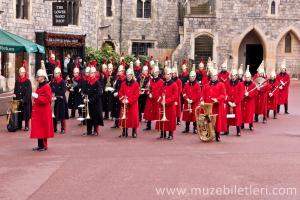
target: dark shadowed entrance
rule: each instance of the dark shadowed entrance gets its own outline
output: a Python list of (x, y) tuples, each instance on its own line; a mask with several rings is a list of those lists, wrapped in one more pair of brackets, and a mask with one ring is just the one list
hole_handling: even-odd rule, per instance
[(246, 66), (249, 65), (250, 65), (250, 71), (252, 75), (256, 73), (257, 69), (261, 63), (263, 59), (263, 46), (260, 44), (247, 44), (246, 47)]

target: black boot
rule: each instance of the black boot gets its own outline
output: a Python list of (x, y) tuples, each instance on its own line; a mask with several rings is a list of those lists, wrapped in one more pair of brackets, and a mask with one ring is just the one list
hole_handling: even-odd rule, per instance
[(136, 128), (133, 128), (132, 131), (132, 138), (136, 138), (137, 137), (137, 133)]
[(159, 138), (156, 139), (163, 139), (164, 137), (163, 131), (162, 130)]
[(277, 119), (277, 115), (276, 110), (273, 110), (274, 119)]
[(284, 104), (285, 110), (285, 114), (289, 114), (288, 109), (288, 104)]
[(241, 129), (244, 129), (244, 123), (241, 124)]
[(255, 114), (255, 122), (258, 122), (258, 114)]
[(146, 131), (151, 130), (151, 121), (149, 119), (147, 122), (146, 128), (142, 130)]
[(254, 130), (252, 122), (250, 125), (249, 123), (249, 127), (251, 131), (255, 131)]
[(163, 138), (166, 139), (167, 139), (167, 136), (166, 131), (163, 131)]
[(61, 122), (61, 134), (64, 134), (65, 132), (65, 124), (63, 120)]
[(237, 136), (241, 136), (240, 129), (240, 127), (238, 126), (236, 126), (237, 134)]
[(186, 122), (186, 126), (184, 131), (181, 132), (183, 133), (188, 133), (190, 128), (190, 122)]
[(71, 114), (70, 118), (75, 118), (75, 111), (77, 110), (73, 109), (71, 110)]
[(29, 131), (29, 120), (25, 120), (25, 126), (24, 131)]
[(196, 122), (193, 122), (193, 133), (196, 134), (197, 134), (197, 127)]
[(267, 110), (267, 118), (269, 118), (269, 114), (270, 110)]
[(167, 139), (169, 140), (173, 140), (173, 132), (171, 131), (169, 131), (169, 135)]
[(277, 105), (277, 113), (281, 112), (280, 111), (280, 105)]
[(115, 122), (113, 126), (110, 128), (119, 128), (119, 120), (115, 120)]
[(177, 125), (181, 125), (180, 117), (177, 117)]
[(220, 142), (220, 133), (216, 131), (215, 133), (216, 141), (216, 142)]
[(54, 130), (55, 134), (57, 131), (57, 122), (55, 118), (53, 118), (53, 122)]
[(126, 130), (127, 129), (123, 128), (122, 133), (119, 137), (121, 138), (126, 136)]
[(266, 116), (263, 116), (263, 124), (266, 124), (267, 122)]

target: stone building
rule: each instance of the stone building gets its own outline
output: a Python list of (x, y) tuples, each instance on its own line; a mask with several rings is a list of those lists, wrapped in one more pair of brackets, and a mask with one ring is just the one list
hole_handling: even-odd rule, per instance
[[(64, 56), (68, 53), (83, 57), (84, 49), (84, 45), (96, 47), (97, 32), (99, 0), (93, 0), (86, 1), (74, 0), (66, 1), (66, 3), (70, 12), (68, 12), (69, 17), (68, 26), (52, 26), (52, 0), (0, 0), (0, 28), (18, 35), (35, 42), (45, 45), (47, 53), (45, 55), (47, 59), (49, 49), (55, 53), (57, 59), (63, 60)], [(6, 79), (5, 84), (1, 83), (3, 91), (13, 90), (15, 78), (21, 65), (23, 59), (28, 59), (29, 74), (32, 78), (40, 64), (38, 59), (40, 55), (21, 53), (16, 54), (10, 53), (8, 54), (0, 53), (1, 57), (1, 77)]]
[(296, 0), (198, 0), (188, 0), (184, 7), (184, 22), (182, 27), (180, 27), (180, 43), (175, 50), (173, 54), (173, 59), (178, 60), (186, 58), (193, 60), (197, 63), (202, 59), (205, 60), (211, 56), (219, 65), (227, 58), (230, 66), (234, 63), (236, 66), (241, 64), (250, 65), (250, 70), (253, 74), (263, 59), (268, 73), (279, 65), (283, 59), (286, 59), (288, 69), (295, 72), (299, 70), (298, 64), (300, 60), (300, 1)]

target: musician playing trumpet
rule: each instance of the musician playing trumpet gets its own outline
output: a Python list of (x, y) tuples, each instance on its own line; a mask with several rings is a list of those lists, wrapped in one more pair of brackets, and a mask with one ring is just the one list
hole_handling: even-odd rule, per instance
[(103, 83), (96, 77), (96, 73), (97, 73), (96, 67), (92, 66), (90, 70), (90, 77), (88, 80), (86, 88), (86, 92), (87, 98), (84, 98), (84, 102), (86, 106), (87, 129), (87, 132), (82, 135), (85, 136), (90, 135), (93, 136), (98, 136), (99, 134), (99, 129), (98, 131), (99, 125), (104, 126), (103, 120), (102, 107), (102, 105)]
[(182, 120), (186, 122), (186, 126), (184, 131), (182, 132), (184, 133), (188, 133), (190, 129), (190, 122), (194, 123), (193, 124), (193, 131), (195, 134), (197, 133), (196, 124), (195, 110), (198, 105), (199, 107), (201, 95), (201, 88), (199, 83), (196, 79), (196, 73), (195, 71), (191, 71), (189, 75), (189, 80), (185, 85), (182, 94), (183, 94), (184, 102), (183, 115)]
[(269, 117), (269, 114), (272, 109), (273, 112), (273, 118), (276, 119), (277, 119), (277, 107), (278, 99), (279, 89), (280, 85), (278, 81), (277, 83), (276, 76), (276, 72), (274, 71), (273, 70), (270, 74), (270, 78), (269, 78), (267, 86), (266, 86), (268, 91), (267, 106), (267, 117)]
[(281, 70), (279, 74), (278, 74), (276, 78), (277, 80), (280, 84), (279, 90), (278, 101), (277, 111), (279, 114), (280, 110), (280, 106), (283, 105), (284, 105), (285, 110), (285, 114), (289, 114), (288, 109), (288, 100), (289, 92), (290, 80), (290, 76), (286, 71), (286, 64), (284, 59), (283, 62), (281, 65), (280, 70)]
[[(263, 123), (265, 124), (267, 121), (267, 97), (268, 95), (266, 86), (262, 85), (260, 85), (257, 87), (258, 93), (256, 100), (255, 118), (255, 122), (258, 122), (259, 115), (263, 115)], [(263, 62), (259, 68), (258, 67), (257, 74), (259, 74), (254, 77), (254, 81), (258, 78), (264, 79), (267, 80), (265, 74), (265, 72)]]
[(78, 113), (80, 117), (82, 114), (82, 110), (77, 107), (83, 103), (82, 92), (82, 83), (83, 79), (81, 77), (80, 73), (80, 69), (77, 67), (76, 66), (73, 70), (73, 76), (72, 81), (69, 85), (69, 89), (68, 87), (70, 94), (69, 92), (68, 104), (68, 108), (71, 109), (71, 118), (74, 118), (76, 113), (77, 108), (78, 109)]
[(51, 89), (53, 94), (52, 99), (53, 103), (54, 101), (54, 109), (53, 114), (54, 112), (53, 120), (54, 128), (54, 132), (57, 132), (57, 123), (60, 122), (61, 124), (61, 134), (64, 134), (66, 130), (66, 125), (65, 120), (69, 118), (67, 102), (65, 94), (66, 90), (67, 90), (65, 81), (63, 80), (60, 67), (56, 67), (54, 70), (54, 77), (50, 84)]
[(138, 103), (139, 93), (140, 91), (138, 82), (134, 80), (134, 72), (130, 67), (126, 72), (126, 81), (123, 82), (120, 89), (119, 94), (119, 99), (122, 106), (120, 112), (120, 119), (119, 124), (122, 128), (122, 133), (119, 137), (127, 137), (128, 135), (128, 128), (132, 128), (132, 137), (135, 138), (137, 137), (137, 129), (139, 126), (139, 118)]
[[(156, 125), (156, 129), (160, 131), (160, 135), (159, 139), (164, 139), (173, 140), (174, 135), (173, 134), (176, 129), (176, 107), (175, 103), (178, 99), (178, 89), (177, 85), (172, 79), (172, 72), (171, 68), (166, 67), (164, 72), (165, 78), (164, 84), (162, 88), (160, 98), (159, 96), (158, 103), (161, 103), (160, 110), (161, 115), (160, 120), (157, 121)], [(167, 131), (169, 131), (169, 134), (167, 138), (167, 135)], [(162, 118), (166, 117), (166, 119)]]
[(24, 60), (22, 66), (19, 70), (19, 76), (15, 82), (14, 93), (15, 96), (14, 99), (19, 101), (20, 102), (18, 110), (21, 111), (18, 115), (18, 129), (22, 129), (22, 122), (24, 119), (25, 123), (25, 126), (24, 131), (28, 131), (29, 129), (29, 121), (31, 117), (32, 102), (31, 100), (32, 86), (30, 81), (27, 76), (27, 67), (26, 60)]

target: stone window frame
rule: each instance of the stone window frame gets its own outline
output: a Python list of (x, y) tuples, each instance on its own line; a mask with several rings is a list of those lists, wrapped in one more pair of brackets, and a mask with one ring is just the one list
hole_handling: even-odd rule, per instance
[(19, 0), (14, 0), (12, 1), (13, 5), (13, 15), (15, 20), (19, 22), (23, 22), (27, 23), (31, 21), (32, 17), (32, 0), (20, 0), (23, 1), (27, 1), (27, 5), (28, 3), (27, 8), (28, 6), (27, 11), (27, 18), (17, 18), (17, 1)]
[(292, 34), (293, 33), (289, 32), (284, 36), (284, 53), (290, 54), (290, 52), (291, 54), (293, 50), (292, 49)]
[[(280, 0), (268, 0), (268, 12), (267, 16), (272, 17), (278, 17), (279, 15), (279, 8)], [(275, 7), (274, 10), (275, 8), (275, 12), (276, 13), (272, 14), (272, 4), (275, 3)]]
[[(153, 5), (154, 1), (152, 0), (135, 0), (135, 18), (137, 19), (148, 20), (152, 18), (153, 16), (152, 17), (153, 13)], [(145, 17), (145, 5), (146, 1), (150, 1), (150, 15), (149, 17)], [(141, 1), (143, 7), (142, 10), (142, 15), (140, 18), (138, 15), (138, 1)]]
[(152, 48), (156, 48), (157, 44), (157, 41), (153, 40), (131, 40), (129, 43), (129, 48), (130, 46), (129, 51), (130, 49), (129, 54), (133, 54), (133, 50), (132, 52), (133, 47), (133, 43), (146, 43), (144, 44), (149, 43), (151, 43), (153, 45)]

